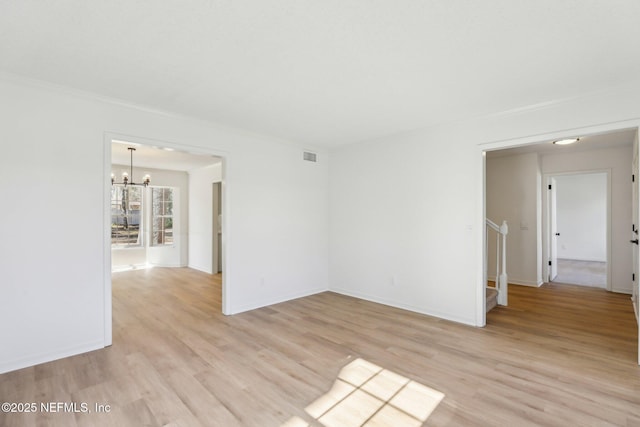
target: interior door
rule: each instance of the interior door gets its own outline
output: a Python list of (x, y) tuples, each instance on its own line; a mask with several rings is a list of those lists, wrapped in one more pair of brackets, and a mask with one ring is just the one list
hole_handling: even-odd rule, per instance
[(550, 233), (549, 240), (550, 244), (549, 257), (549, 282), (553, 281), (556, 277), (558, 273), (557, 270), (557, 250), (559, 233), (557, 229), (557, 183), (555, 178), (551, 177), (549, 181), (549, 209)]

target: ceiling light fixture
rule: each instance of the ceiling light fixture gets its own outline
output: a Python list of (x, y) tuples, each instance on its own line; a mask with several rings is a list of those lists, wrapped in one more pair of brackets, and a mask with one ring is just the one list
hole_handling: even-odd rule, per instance
[(553, 144), (558, 145), (567, 145), (572, 144), (579, 141), (581, 139), (579, 138), (571, 138), (569, 139), (565, 139), (554, 141), (553, 140)]
[(130, 159), (131, 157), (130, 166), (130, 176), (128, 172), (123, 172), (122, 177), (122, 182), (116, 183), (115, 180), (115, 176), (112, 172), (111, 177), (111, 185), (117, 184), (126, 186), (129, 185), (138, 186), (142, 186), (147, 187), (150, 183), (150, 175), (146, 174), (143, 178), (143, 183), (139, 184), (133, 182), (133, 153), (137, 148), (131, 147), (126, 148), (130, 151)]

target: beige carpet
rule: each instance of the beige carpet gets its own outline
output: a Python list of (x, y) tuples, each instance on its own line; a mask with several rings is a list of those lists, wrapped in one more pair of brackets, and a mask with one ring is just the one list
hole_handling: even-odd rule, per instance
[(606, 287), (606, 262), (583, 261), (562, 259), (558, 259), (558, 274), (552, 282), (559, 283), (563, 283), (602, 288)]

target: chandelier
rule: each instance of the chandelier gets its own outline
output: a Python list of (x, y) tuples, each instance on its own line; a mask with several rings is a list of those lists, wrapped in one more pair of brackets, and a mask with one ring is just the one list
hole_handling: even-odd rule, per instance
[(146, 174), (143, 178), (143, 183), (137, 183), (133, 182), (133, 153), (137, 148), (131, 147), (126, 148), (130, 151), (130, 174), (126, 172), (122, 172), (122, 182), (115, 182), (115, 176), (112, 172), (111, 177), (111, 185), (117, 184), (126, 186), (129, 185), (138, 186), (142, 186), (147, 187), (150, 183), (150, 175)]

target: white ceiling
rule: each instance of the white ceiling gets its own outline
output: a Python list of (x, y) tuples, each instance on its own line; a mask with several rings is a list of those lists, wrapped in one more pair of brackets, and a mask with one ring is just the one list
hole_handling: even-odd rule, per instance
[(521, 154), (534, 153), (546, 154), (547, 153), (573, 153), (577, 152), (601, 149), (614, 148), (625, 146), (632, 146), (635, 139), (636, 129), (628, 129), (614, 132), (584, 136), (578, 135), (573, 136), (581, 139), (577, 142), (569, 145), (555, 145), (552, 141), (548, 141), (512, 148), (487, 152), (487, 157), (498, 157)]
[(171, 170), (178, 171), (190, 171), (211, 165), (221, 162), (221, 158), (214, 156), (192, 154), (179, 151), (168, 151), (163, 148), (123, 142), (124, 143), (112, 143), (112, 164), (131, 166), (131, 154), (127, 147), (132, 147), (136, 149), (133, 153), (133, 166), (135, 172), (139, 168), (150, 168)]
[(1, 0), (0, 5), (0, 71), (35, 78), (260, 133), (304, 143), (331, 146), (355, 142), (427, 126), (451, 119), (500, 111), (571, 96), (636, 79), (640, 74), (640, 0), (321, 0), (244, 0), (134, 0)]

